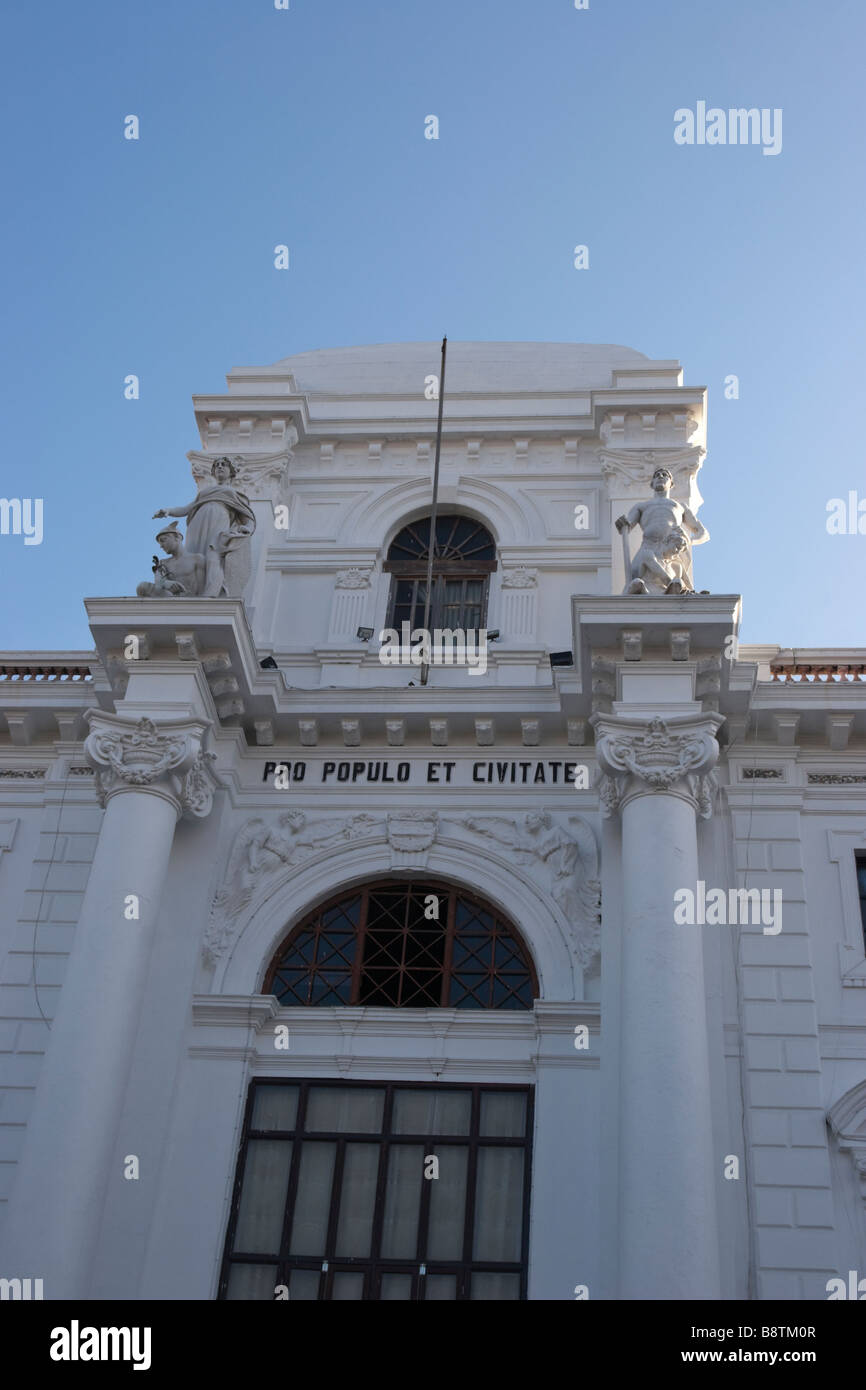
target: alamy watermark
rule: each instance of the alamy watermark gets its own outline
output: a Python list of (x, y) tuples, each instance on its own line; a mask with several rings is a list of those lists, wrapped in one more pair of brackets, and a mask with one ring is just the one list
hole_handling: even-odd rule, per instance
[(778, 155), (782, 148), (782, 108), (749, 108), (725, 109), (707, 106), (706, 101), (698, 100), (694, 113), (690, 108), (678, 108), (674, 114), (674, 141), (680, 145), (733, 145), (762, 144), (764, 155)]
[(467, 667), (469, 675), (481, 675), (487, 672), (487, 629), (465, 631), (461, 629), (413, 629), (408, 621), (401, 623), (401, 634), (394, 628), (382, 630), (379, 634), (379, 661), (384, 665), (428, 665), (454, 665)]
[(43, 499), (39, 498), (34, 499), (0, 498), (0, 535), (24, 535), (24, 545), (38, 545), (42, 543), (43, 535)]
[(698, 879), (695, 890), (683, 887), (674, 892), (674, 923), (678, 925), (762, 925), (764, 935), (776, 935), (782, 930), (782, 889), (737, 889), (707, 888), (704, 881)]

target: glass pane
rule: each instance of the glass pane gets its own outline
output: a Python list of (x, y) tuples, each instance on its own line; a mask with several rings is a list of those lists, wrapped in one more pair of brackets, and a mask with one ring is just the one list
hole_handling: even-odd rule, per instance
[(431, 1260), (459, 1260), (463, 1258), (468, 1150), (465, 1146), (441, 1146), (438, 1151), (439, 1163), (439, 1179), (431, 1179), (430, 1206), (426, 1257)]
[(364, 1274), (357, 1272), (336, 1272), (334, 1276), (331, 1297), (332, 1301), (363, 1300)]
[(382, 1275), (381, 1284), (380, 1301), (386, 1301), (399, 1300), (410, 1301), (412, 1297), (412, 1278), (411, 1274), (395, 1273), (387, 1273)]
[(475, 1300), (520, 1300), (520, 1283), (518, 1274), (484, 1272), (475, 1272), (471, 1277), (470, 1299)]
[(290, 1301), (317, 1301), (320, 1282), (320, 1271), (294, 1270), (290, 1273), (289, 1282)]
[(302, 1146), (298, 1186), (294, 1209), (290, 1251), (291, 1255), (310, 1256), (324, 1256), (331, 1197), (332, 1180), (336, 1149), (336, 1142), (308, 1142)]
[(423, 1170), (424, 1146), (393, 1145), (389, 1154), (382, 1242), (382, 1257), (388, 1259), (415, 1259), (417, 1250), (417, 1228)]
[(267, 1140), (251, 1140), (248, 1144), (239, 1212), (234, 1241), (235, 1252), (279, 1254), (285, 1207), (285, 1203), (293, 1145), (291, 1141)]
[(425, 1282), (425, 1301), (456, 1300), (457, 1292), (457, 1276), (453, 1274), (443, 1274), (439, 1275), (427, 1275)]
[(236, 1301), (273, 1301), (277, 1281), (277, 1265), (232, 1264), (230, 1271), (226, 1299)]
[(521, 1253), (523, 1206), (523, 1174), (524, 1154), (522, 1149), (481, 1147), (478, 1151), (473, 1258), (477, 1261), (519, 1261)]
[(251, 1128), (261, 1130), (294, 1130), (298, 1103), (298, 1086), (256, 1086)]
[(492, 1137), (525, 1137), (526, 1094), (518, 1092), (485, 1092), (481, 1097), (480, 1135)]
[(392, 1130), (395, 1134), (442, 1135), (462, 1136), (470, 1133), (471, 1093), (467, 1091), (451, 1091), (424, 1089), (413, 1090), (398, 1089), (394, 1094)]
[(381, 1133), (384, 1102), (384, 1091), (380, 1089), (367, 1089), (344, 1087), (321, 1087), (315, 1086), (310, 1088), (305, 1126), (306, 1131)]
[(348, 1143), (345, 1150), (343, 1176), (335, 1254), (342, 1257), (367, 1257), (370, 1253), (370, 1249), (380, 1150), (377, 1144)]

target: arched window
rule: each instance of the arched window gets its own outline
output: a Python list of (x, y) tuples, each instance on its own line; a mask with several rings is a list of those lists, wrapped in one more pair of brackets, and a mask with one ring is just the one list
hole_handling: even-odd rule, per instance
[[(471, 518), (455, 514), (437, 515), (435, 537), (430, 628), (476, 631), (486, 625), (489, 576), (497, 567), (495, 542), (485, 527)], [(426, 581), (430, 526), (429, 515), (403, 528), (392, 542), (383, 569), (393, 575), (387, 626), (400, 632), (403, 621), (409, 622), (413, 629), (423, 627), (426, 596)]]
[(278, 950), (266, 974), (263, 991), (274, 994), (284, 1006), (368, 1005), (388, 1007), (494, 1009), (530, 1009), (538, 991), (532, 964), (514, 928), (487, 903), (461, 889), (433, 881), (385, 880), (348, 891), (315, 910), (294, 929)]

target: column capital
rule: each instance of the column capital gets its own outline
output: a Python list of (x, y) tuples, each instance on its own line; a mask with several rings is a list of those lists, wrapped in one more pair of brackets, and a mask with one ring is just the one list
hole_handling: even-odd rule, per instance
[(609, 816), (637, 796), (665, 793), (689, 800), (702, 818), (710, 818), (716, 781), (713, 770), (719, 754), (716, 734), (724, 719), (714, 712), (691, 715), (672, 715), (666, 720), (657, 716), (649, 718), (619, 715), (595, 714), (589, 719), (595, 730), (597, 757), (603, 775), (599, 787), (603, 814)]
[(122, 792), (138, 792), (158, 795), (173, 803), (177, 816), (186, 813), (202, 818), (209, 814), (218, 783), (211, 765), (216, 755), (204, 750), (204, 743), (210, 726), (205, 720), (187, 719), (156, 722), (148, 718), (133, 720), (116, 715), (90, 710), (85, 714), (90, 729), (84, 744), (85, 757), (94, 770), (97, 793), (101, 805), (105, 807), (112, 796)]

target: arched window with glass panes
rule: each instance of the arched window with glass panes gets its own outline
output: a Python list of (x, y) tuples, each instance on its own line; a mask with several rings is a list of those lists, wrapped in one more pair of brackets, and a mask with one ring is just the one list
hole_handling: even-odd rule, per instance
[[(520, 1300), (526, 1298), (533, 1096), (532, 1085), (477, 1081), (359, 1080), (304, 1076), (300, 1059), (281, 1076), (255, 1078), (249, 1088), (219, 1290), (220, 1299), (248, 1301), (407, 1301)], [(486, 1010), (530, 1010), (538, 991), (533, 965), (516, 929), (494, 907), (476, 895), (434, 879), (421, 881), (379, 880), (336, 896), (299, 921), (278, 949), (266, 972), (262, 989), (290, 1008), (373, 1006), (391, 1011), (396, 1043), (405, 1011), (419, 1010), (423, 1025), (431, 1008)]]
[[(486, 626), (489, 576), (497, 567), (495, 542), (489, 532), (481, 523), (461, 514), (439, 514), (436, 520), (429, 629), (476, 631)], [(427, 587), (427, 570), (431, 520), (428, 515), (404, 527), (392, 542), (382, 569), (393, 576), (386, 626), (400, 632), (402, 622), (408, 622), (414, 630), (423, 626)]]

